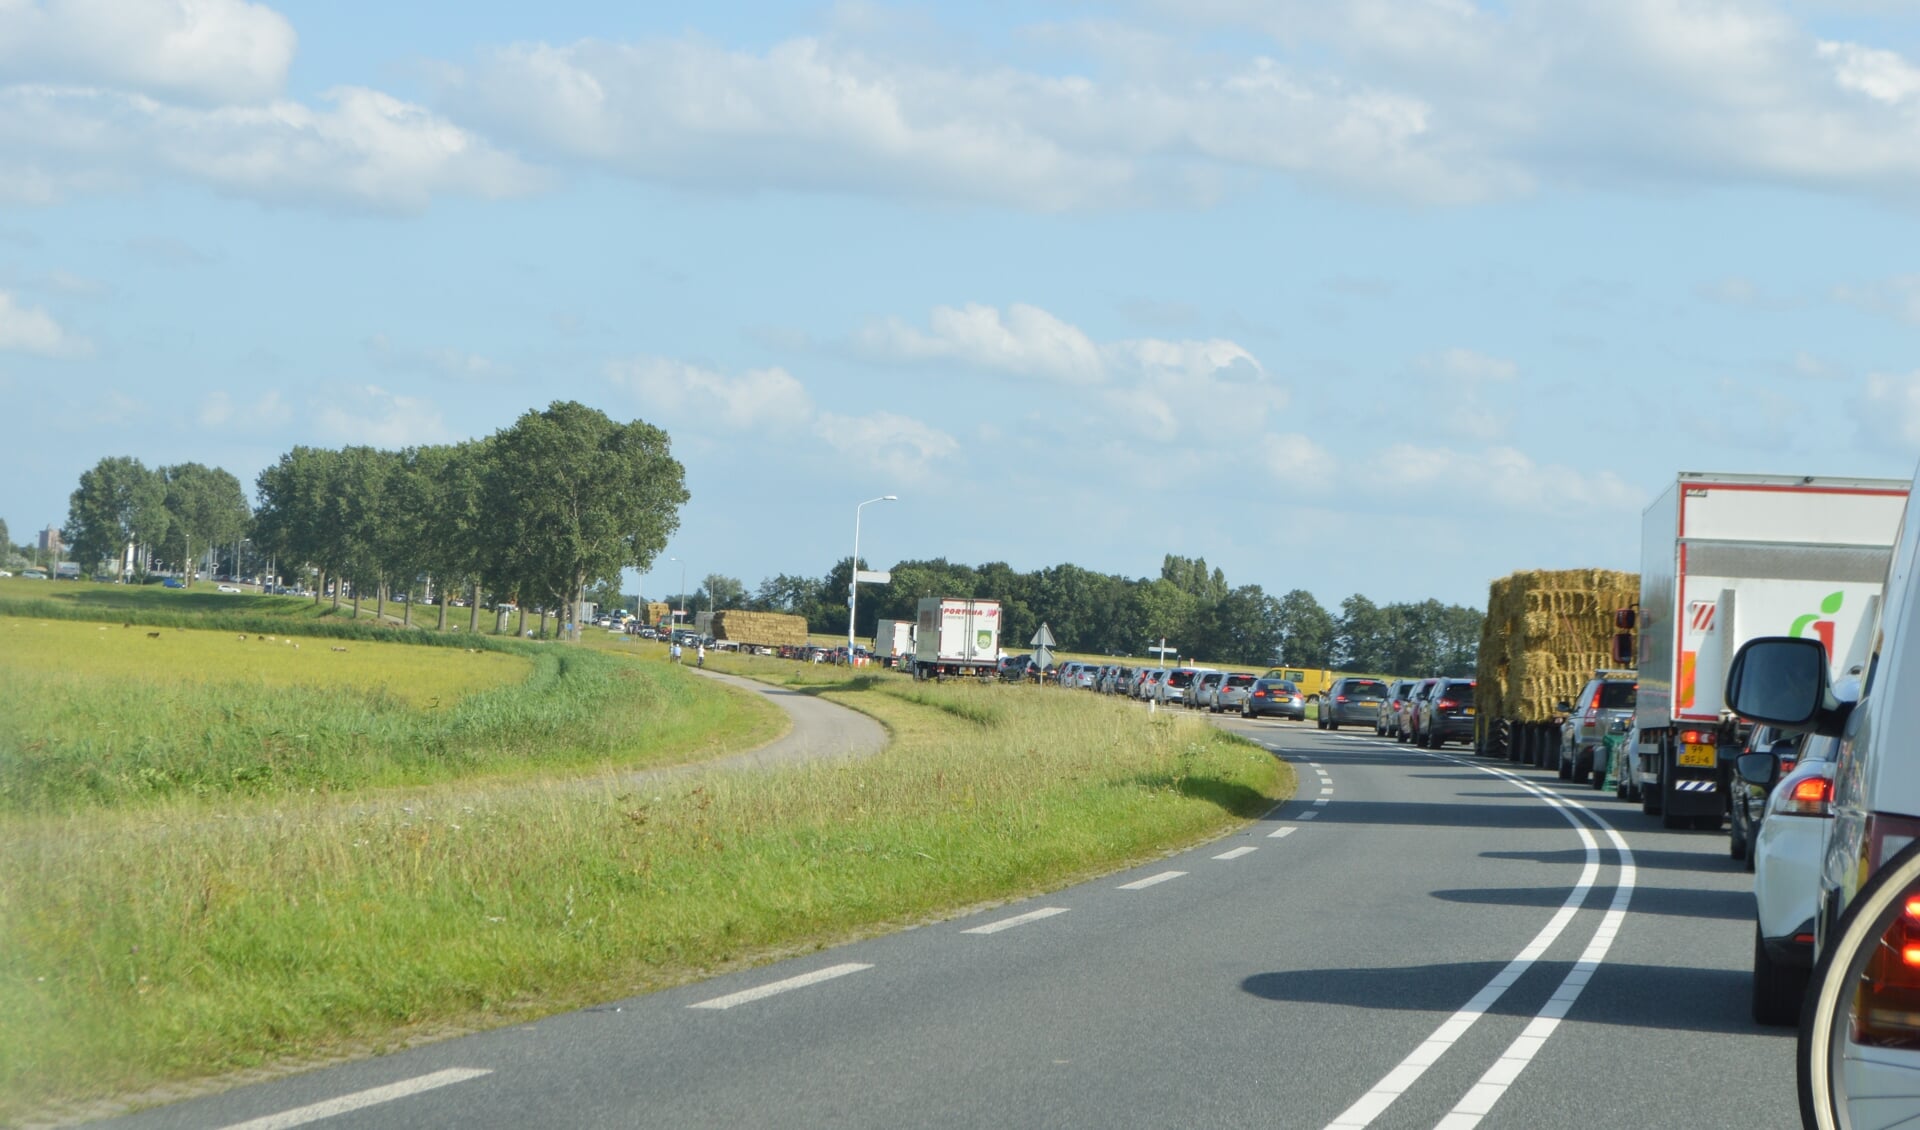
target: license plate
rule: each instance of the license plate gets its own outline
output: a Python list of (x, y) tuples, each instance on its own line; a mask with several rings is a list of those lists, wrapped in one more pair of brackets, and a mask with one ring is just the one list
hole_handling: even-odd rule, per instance
[(1714, 768), (1717, 764), (1717, 751), (1714, 745), (1703, 743), (1686, 743), (1684, 750), (1679, 754), (1678, 765), (1685, 767)]
[(1472, 717), (1475, 713), (1475, 707), (1469, 706), (1463, 709), (1464, 714)]

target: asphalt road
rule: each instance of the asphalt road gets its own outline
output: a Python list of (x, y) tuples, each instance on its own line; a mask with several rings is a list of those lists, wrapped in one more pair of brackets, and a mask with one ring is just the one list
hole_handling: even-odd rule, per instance
[(1750, 878), (1726, 857), (1724, 834), (1675, 833), (1606, 795), (1453, 750), (1434, 754), (1356, 733), (1320, 734), (1308, 724), (1228, 721), (1297, 766), (1300, 795), (1243, 831), (1183, 854), (1025, 902), (583, 1012), (240, 1089), (115, 1121), (123, 1127), (458, 1126), (701, 1127), (782, 1126), (1313, 1127), (1793, 1127), (1792, 1034), (1755, 1027), (1746, 1013), (1752, 918)]

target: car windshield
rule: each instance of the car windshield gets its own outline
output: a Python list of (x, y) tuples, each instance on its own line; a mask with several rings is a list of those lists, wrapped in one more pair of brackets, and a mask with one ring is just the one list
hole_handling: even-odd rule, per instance
[(1230, 687), (1245, 687), (1251, 685), (1254, 681), (1254, 676), (1247, 674), (1234, 674), (1227, 677), (1224, 684)]
[(1637, 697), (1637, 683), (1618, 683), (1610, 682), (1603, 684), (1600, 693), (1600, 708), (1606, 710), (1622, 710), (1635, 708)]
[(1355, 680), (1347, 683), (1344, 693), (1350, 698), (1382, 698), (1386, 696), (1387, 686), (1383, 683), (1372, 680)]
[(1445, 690), (1444, 697), (1462, 706), (1469, 706), (1473, 704), (1474, 700), (1475, 685), (1467, 683), (1450, 684)]
[(1167, 676), (1167, 682), (1170, 686), (1179, 687), (1185, 687), (1191, 683), (1197, 673), (1189, 671), (1174, 671)]

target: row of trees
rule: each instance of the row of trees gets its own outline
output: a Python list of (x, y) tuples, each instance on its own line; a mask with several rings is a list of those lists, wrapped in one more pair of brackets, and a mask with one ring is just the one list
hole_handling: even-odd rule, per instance
[[(1343, 601), (1336, 615), (1301, 588), (1274, 597), (1257, 584), (1231, 586), (1220, 568), (1209, 568), (1204, 558), (1167, 555), (1157, 578), (1131, 579), (1064, 564), (1025, 573), (998, 562), (973, 567), (939, 559), (896, 563), (889, 585), (862, 585), (856, 634), (871, 638), (879, 619), (913, 619), (920, 598), (930, 596), (987, 598), (1002, 603), (1004, 647), (1018, 649), (1044, 621), (1063, 648), (1090, 653), (1138, 655), (1163, 638), (1185, 655), (1263, 667), (1271, 664), (1377, 672), (1472, 674), (1483, 616), (1475, 609), (1434, 601), (1380, 605), (1357, 593)], [(843, 558), (822, 578), (781, 574), (762, 581), (751, 594), (733, 577), (708, 577), (697, 592), (675, 600), (685, 607), (746, 608), (804, 615), (815, 632), (844, 632), (851, 559)]]
[[(223, 469), (191, 463), (148, 469), (137, 457), (107, 457), (82, 474), (79, 485), (70, 497), (69, 516), (61, 534), (71, 559), (86, 566), (90, 572), (107, 565), (116, 574), (131, 568), (144, 571), (155, 558), (177, 565), (190, 576), (198, 559), (212, 546), (233, 544), (244, 538), (251, 524), (251, 511), (238, 478)], [(123, 556), (129, 546), (137, 550), (132, 561)]]
[[(567, 606), (593, 587), (616, 582), (625, 567), (646, 568), (678, 527), (680, 507), (687, 501), (682, 464), (672, 458), (667, 433), (642, 421), (621, 424), (577, 402), (557, 402), (482, 440), (393, 451), (361, 446), (339, 448), (295, 447), (258, 476), (258, 510), (250, 512), (233, 476), (205, 470), (175, 477), (192, 486), (198, 474), (225, 477), (221, 506), (206, 505), (196, 491), (179, 491), (180, 509), (166, 472), (146, 473), (136, 459), (107, 459), (85, 474), (71, 499), (66, 539), (75, 547), (75, 560), (91, 563), (114, 555), (127, 543), (156, 544), (177, 528), (189, 563), (198, 537), (224, 544), (248, 536), (259, 550), (276, 556), (281, 576), (317, 575), (316, 597), (333, 581), (383, 602), (390, 591), (411, 591), (426, 578), (444, 592), (470, 590), (476, 627), (481, 590), (523, 605)], [(156, 478), (168, 486), (155, 495)]]

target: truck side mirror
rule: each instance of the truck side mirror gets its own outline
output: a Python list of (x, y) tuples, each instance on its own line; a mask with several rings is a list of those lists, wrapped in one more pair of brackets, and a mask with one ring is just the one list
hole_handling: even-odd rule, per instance
[(1724, 700), (1729, 710), (1747, 719), (1788, 729), (1809, 729), (1818, 726), (1827, 703), (1828, 671), (1824, 646), (1820, 640), (1811, 638), (1763, 637), (1747, 641), (1736, 654), (1727, 674)]
[(1747, 783), (1762, 788), (1771, 788), (1776, 781), (1779, 767), (1778, 757), (1773, 752), (1758, 752), (1740, 755), (1736, 763), (1737, 771), (1741, 779)]

